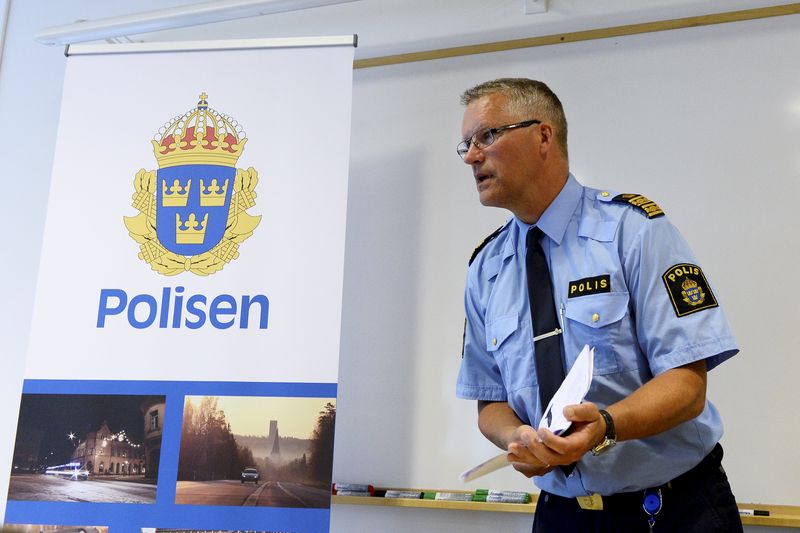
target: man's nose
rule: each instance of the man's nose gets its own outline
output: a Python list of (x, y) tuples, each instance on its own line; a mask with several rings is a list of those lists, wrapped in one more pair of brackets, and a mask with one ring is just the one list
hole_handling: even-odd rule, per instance
[(469, 147), (467, 152), (464, 157), (464, 162), (469, 165), (482, 161), (484, 156), (483, 152), (475, 143), (471, 143)]

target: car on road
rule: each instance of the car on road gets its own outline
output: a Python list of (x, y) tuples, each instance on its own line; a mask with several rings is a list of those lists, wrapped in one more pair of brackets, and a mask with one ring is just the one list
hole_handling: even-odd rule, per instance
[(257, 485), (259, 482), (260, 476), (258, 470), (255, 468), (245, 468), (241, 474), (241, 483), (249, 482), (253, 482)]
[(86, 481), (89, 477), (89, 471), (84, 468), (80, 463), (74, 462), (65, 464), (47, 467), (45, 474), (65, 479)]

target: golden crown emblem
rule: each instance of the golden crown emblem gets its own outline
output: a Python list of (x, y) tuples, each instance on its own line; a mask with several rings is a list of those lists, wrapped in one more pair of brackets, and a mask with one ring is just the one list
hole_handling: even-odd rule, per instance
[[(130, 237), (140, 245), (138, 257), (148, 263), (152, 269), (170, 277), (188, 271), (203, 276), (215, 273), (239, 256), (239, 245), (250, 237), (260, 222), (262, 215), (251, 215), (246, 211), (255, 205), (258, 174), (255, 168), (239, 169), (236, 165), (247, 139), (241, 126), (231, 117), (208, 107), (207, 95), (203, 91), (196, 106), (185, 113), (174, 117), (161, 127), (151, 141), (159, 171), (140, 169), (134, 179), (133, 207), (140, 212), (132, 217), (123, 217)], [(206, 165), (216, 168), (191, 168)]]
[(207, 93), (201, 93), (196, 107), (183, 114), (172, 118), (161, 128), (151, 142), (159, 168), (193, 164), (203, 164), (235, 167), (238, 159), (241, 155), (247, 140), (243, 129), (232, 117), (218, 112), (208, 106)]
[(686, 278), (682, 284), (683, 285), (681, 285), (684, 291), (692, 289), (698, 287), (698, 283), (693, 280)]

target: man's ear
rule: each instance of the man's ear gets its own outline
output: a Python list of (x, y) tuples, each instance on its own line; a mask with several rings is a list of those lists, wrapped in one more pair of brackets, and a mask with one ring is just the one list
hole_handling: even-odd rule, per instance
[(539, 127), (540, 134), (539, 138), (540, 148), (549, 151), (553, 145), (555, 141), (554, 131), (551, 125), (547, 123), (541, 123)]

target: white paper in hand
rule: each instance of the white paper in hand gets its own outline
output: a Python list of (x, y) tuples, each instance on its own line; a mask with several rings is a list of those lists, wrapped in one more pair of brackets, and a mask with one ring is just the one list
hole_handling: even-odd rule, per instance
[[(546, 408), (540, 426), (548, 428), (556, 434), (561, 434), (569, 428), (571, 424), (563, 415), (563, 408), (568, 405), (581, 403), (590, 387), (593, 375), (593, 367), (594, 349), (585, 345), (566, 377)], [(504, 452), (462, 473), (460, 477), (463, 482), (467, 482), (509, 465), (506, 452)]]
[(555, 434), (559, 435), (565, 432), (571, 426), (571, 422), (564, 417), (563, 410), (567, 405), (580, 404), (587, 393), (591, 384), (593, 373), (594, 348), (585, 345), (572, 367), (559, 388), (556, 392), (545, 410), (539, 427), (547, 428)]
[(507, 457), (507, 453), (504, 452), (482, 463), (471, 469), (464, 472), (460, 475), (461, 480), (465, 483), (482, 476), (509, 465), (510, 464)]

